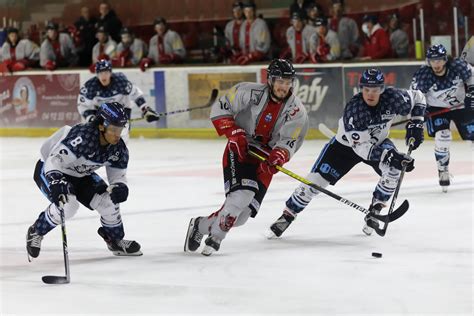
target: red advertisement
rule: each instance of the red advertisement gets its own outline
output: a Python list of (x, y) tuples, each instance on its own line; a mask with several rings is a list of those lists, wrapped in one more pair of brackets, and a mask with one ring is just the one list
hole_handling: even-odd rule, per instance
[(77, 109), (77, 99), (80, 83), (78, 74), (63, 74), (59, 75), (35, 75), (21, 76), (17, 75), (0, 77), (0, 127), (61, 127), (65, 125), (74, 125), (80, 121), (80, 116)]

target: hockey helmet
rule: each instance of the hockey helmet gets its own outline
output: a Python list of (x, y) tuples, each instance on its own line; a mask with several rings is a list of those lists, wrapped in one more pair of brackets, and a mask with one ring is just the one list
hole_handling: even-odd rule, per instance
[(443, 60), (447, 60), (447, 51), (445, 47), (441, 44), (437, 44), (428, 48), (426, 55), (427, 60), (437, 60), (441, 59)]
[(102, 60), (97, 61), (95, 67), (95, 71), (97, 74), (101, 72), (109, 71), (112, 72), (112, 66), (111, 62), (105, 59), (100, 59)]
[(380, 87), (383, 92), (384, 86), (384, 75), (381, 70), (374, 68), (370, 68), (372, 69), (365, 69), (363, 73), (359, 80), (359, 86), (360, 88), (365, 87)]
[(110, 125), (121, 127), (124, 127), (128, 121), (128, 119), (123, 107), (123, 105), (117, 102), (109, 102), (101, 104), (97, 115), (99, 123), (106, 127)]
[(270, 81), (275, 78), (288, 78), (294, 80), (296, 71), (291, 62), (285, 59), (274, 59), (269, 65), (267, 69), (267, 80)]

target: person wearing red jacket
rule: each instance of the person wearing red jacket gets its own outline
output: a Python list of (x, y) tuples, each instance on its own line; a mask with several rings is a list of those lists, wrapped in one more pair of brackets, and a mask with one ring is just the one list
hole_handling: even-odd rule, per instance
[(389, 58), (392, 57), (392, 50), (389, 35), (381, 26), (378, 22), (378, 18), (373, 15), (365, 15), (363, 19), (362, 30), (366, 36), (363, 42), (363, 55), (362, 60), (379, 59)]
[(38, 64), (39, 58), (39, 47), (35, 43), (28, 39), (20, 39), (19, 30), (13, 27), (10, 27), (6, 29), (7, 36), (6, 40), (0, 48), (0, 73), (5, 72), (10, 72), (21, 71)]

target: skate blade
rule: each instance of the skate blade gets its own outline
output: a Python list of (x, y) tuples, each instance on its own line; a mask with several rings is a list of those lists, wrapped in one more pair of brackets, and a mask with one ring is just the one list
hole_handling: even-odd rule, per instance
[(213, 252), (215, 252), (215, 249), (211, 247), (206, 245), (203, 249), (201, 253), (201, 254), (205, 256), (209, 256), (212, 255)]
[(442, 190), (443, 193), (447, 193), (448, 191), (448, 186), (441, 186)]
[(112, 253), (116, 256), (140, 256), (144, 254), (140, 251), (135, 252), (133, 253), (129, 253), (122, 251), (112, 251)]
[(368, 236), (370, 236), (374, 230), (374, 229), (366, 225), (364, 225), (363, 230), (362, 228), (363, 233), (367, 235)]
[(266, 238), (270, 240), (273, 239), (279, 239), (282, 237), (277, 236), (271, 229), (267, 229), (267, 230), (264, 234)]
[(194, 250), (189, 249), (188, 245), (189, 241), (189, 237), (193, 230), (195, 221), (195, 218), (191, 218), (190, 222), (189, 223), (187, 232), (184, 245), (184, 252), (192, 252), (196, 251)]

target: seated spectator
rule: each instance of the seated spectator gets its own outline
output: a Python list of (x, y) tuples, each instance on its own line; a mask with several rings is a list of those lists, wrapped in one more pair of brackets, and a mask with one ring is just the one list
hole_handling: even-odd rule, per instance
[(324, 13), (321, 6), (314, 2), (310, 2), (306, 7), (306, 13), (307, 19), (306, 24), (315, 27), (316, 25), (316, 19), (322, 17), (324, 17)]
[(291, 21), (292, 25), (287, 29), (286, 36), (288, 48), (281, 53), (279, 58), (287, 59), (291, 53), (291, 58), (294, 63), (303, 63), (309, 59), (310, 51), (310, 40), (312, 35), (316, 33), (316, 29), (313, 27), (305, 24), (304, 20), (300, 13), (293, 13)]
[(180, 63), (184, 60), (186, 53), (181, 37), (178, 33), (168, 28), (167, 22), (164, 18), (160, 17), (155, 19), (154, 24), (155, 31), (157, 34), (152, 37), (149, 42), (149, 48), (148, 57), (143, 59), (140, 64), (142, 71), (154, 64), (165, 64)]
[(58, 28), (58, 24), (51, 22), (49, 22), (46, 27), (47, 32), (45, 40), (42, 42), (40, 50), (40, 66), (48, 70), (53, 70), (59, 67), (77, 66), (78, 58), (73, 41), (70, 35), (65, 33), (59, 33)]
[(311, 2), (313, 2), (310, 0), (294, 0), (294, 1), (290, 6), (289, 11), (290, 9), (290, 16), (293, 16), (294, 13), (297, 13), (305, 19), (306, 19), (306, 6)]
[(321, 62), (332, 61), (340, 58), (341, 52), (340, 44), (337, 33), (329, 29), (328, 24), (327, 18), (323, 17), (316, 20), (316, 33), (312, 35), (310, 42), (311, 44), (311, 55), (310, 55), (312, 63), (317, 63)]
[(256, 4), (252, 1), (248, 1), (243, 4), (244, 10), (244, 14), (246, 19), (244, 23), (242, 24), (240, 32), (240, 46), (242, 49), (242, 55), (236, 59), (236, 64), (244, 65), (265, 59), (270, 49), (271, 39), (269, 30), (265, 21), (263, 19), (256, 17)]
[(390, 36), (390, 40), (394, 55), (394, 57), (404, 58), (408, 58), (409, 40), (408, 35), (405, 31), (400, 28), (400, 23), (399, 18), (397, 14), (391, 15), (389, 20), (388, 29)]
[(105, 0), (99, 4), (99, 11), (100, 15), (95, 29), (102, 27), (108, 31), (110, 36), (116, 43), (120, 41), (120, 31), (122, 28), (122, 23), (116, 14), (114, 10), (112, 10), (109, 4)]
[(358, 26), (354, 19), (348, 17), (343, 15), (344, 11), (344, 5), (342, 0), (333, 0), (332, 11), (332, 16), (329, 20), (329, 28), (337, 33), (340, 42), (341, 50), (341, 59), (349, 59), (353, 58), (358, 55), (359, 50), (360, 46), (359, 41), (359, 33)]
[(90, 15), (89, 7), (81, 7), (81, 16), (74, 24), (77, 34), (79, 38), (79, 45), (76, 45), (79, 57), (79, 66), (86, 67), (90, 65), (92, 61), (92, 50), (94, 46), (97, 41), (96, 36), (96, 30), (95, 26), (97, 22), (95, 18)]
[(374, 15), (365, 15), (363, 19), (362, 30), (366, 35), (363, 42), (363, 54), (361, 60), (379, 59), (388, 58), (392, 57), (392, 50), (388, 33), (382, 28), (378, 22), (378, 18)]
[(233, 19), (226, 24), (224, 33), (226, 38), (226, 47), (222, 54), (226, 57), (230, 57), (233, 63), (241, 54), (241, 49), (239, 41), (240, 32), (241, 26), (243, 22), (243, 5), (241, 1), (235, 1), (232, 8), (233, 15)]
[(28, 39), (20, 39), (19, 34), (19, 30), (13, 27), (11, 27), (6, 29), (7, 36), (6, 40), (2, 46), (0, 52), (0, 72), (8, 72), (21, 71), (26, 69), (29, 67), (37, 66), (39, 59), (39, 48), (37, 44)]
[(109, 35), (107, 30), (103, 27), (99, 27), (97, 31), (96, 35), (98, 42), (94, 45), (92, 53), (92, 64), (90, 69), (95, 71), (95, 65), (97, 61), (105, 59), (106, 60), (110, 60), (116, 57), (117, 44)]
[(112, 59), (112, 64), (118, 67), (135, 66), (139, 65), (140, 61), (147, 55), (147, 48), (145, 43), (141, 39), (135, 38), (132, 32), (127, 28), (123, 28), (121, 31), (121, 42), (118, 44), (116, 58)]

